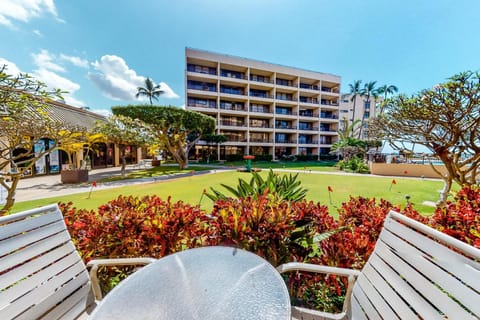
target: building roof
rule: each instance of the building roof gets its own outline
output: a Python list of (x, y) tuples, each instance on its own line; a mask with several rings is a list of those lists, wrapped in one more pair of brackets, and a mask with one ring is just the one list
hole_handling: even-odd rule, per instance
[(84, 127), (88, 130), (92, 129), (95, 125), (96, 122), (101, 122), (106, 121), (106, 117), (102, 115), (95, 113), (91, 112), (87, 110), (71, 106), (61, 102), (55, 101), (49, 102), (49, 107), (47, 111), (50, 117), (54, 120), (59, 121), (73, 125)]

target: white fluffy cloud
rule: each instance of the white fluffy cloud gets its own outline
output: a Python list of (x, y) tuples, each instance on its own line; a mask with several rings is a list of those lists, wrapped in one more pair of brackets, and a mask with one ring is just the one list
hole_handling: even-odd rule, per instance
[[(80, 89), (80, 85), (63, 76), (58, 74), (60, 72), (65, 72), (66, 70), (63, 66), (52, 61), (58, 60), (56, 55), (50, 53), (46, 50), (42, 49), (40, 53), (32, 54), (34, 62), (37, 67), (33, 72), (33, 75), (39, 80), (45, 83), (50, 88), (58, 88), (69, 93), (63, 94), (66, 103), (78, 107), (84, 107), (86, 103), (74, 97), (75, 92)], [(62, 55), (68, 57), (68, 56)]]
[(69, 62), (78, 67), (87, 68), (89, 67), (89, 64), (87, 60), (76, 56), (71, 56), (63, 54), (60, 54), (60, 58), (64, 60)]
[(4, 66), (5, 65), (7, 66), (6, 73), (10, 75), (17, 75), (22, 72), (16, 65), (16, 64), (6, 59), (0, 57), (0, 68)]
[(52, 61), (56, 59), (55, 55), (51, 54), (47, 51), (47, 50), (43, 49), (38, 53), (32, 53), (33, 61), (34, 59), (34, 64), (38, 66), (41, 69), (47, 69), (51, 71), (61, 72), (65, 72), (65, 68), (56, 63)]
[(26, 22), (33, 18), (42, 16), (47, 13), (52, 15), (54, 17), (59, 21), (64, 22), (59, 17), (53, 0), (1, 0), (0, 20), (0, 24), (11, 27), (13, 26), (13, 21), (17, 21)]
[[(135, 70), (129, 68), (124, 59), (115, 55), (105, 55), (101, 57), (100, 61), (95, 61), (92, 65), (96, 71), (88, 74), (89, 79), (100, 89), (104, 96), (114, 100), (132, 101), (136, 99), (135, 96), (138, 87), (144, 86), (146, 77), (138, 75)], [(160, 88), (165, 91), (162, 97), (169, 98), (178, 98), (178, 95), (165, 83), (161, 81)]]

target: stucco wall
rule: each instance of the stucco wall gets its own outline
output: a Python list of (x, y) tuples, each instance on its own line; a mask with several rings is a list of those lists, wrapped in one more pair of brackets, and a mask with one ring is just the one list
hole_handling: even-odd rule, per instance
[[(376, 163), (370, 162), (370, 170), (372, 174), (380, 175), (397, 176), (419, 177), (434, 178), (440, 178), (440, 176), (432, 169), (430, 165), (415, 164), (399, 163), (401, 164), (380, 163)], [(442, 165), (438, 165), (434, 167), (443, 174), (446, 174), (447, 172), (446, 168)]]

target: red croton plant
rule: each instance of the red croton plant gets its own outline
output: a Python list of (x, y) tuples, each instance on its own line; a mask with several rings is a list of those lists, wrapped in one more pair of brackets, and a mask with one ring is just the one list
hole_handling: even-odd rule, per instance
[[(334, 219), (326, 206), (306, 200), (288, 202), (274, 200), (267, 193), (254, 198), (219, 200), (215, 202), (214, 209), (210, 212), (201, 209), (199, 205), (193, 205), (161, 199), (156, 196), (147, 196), (142, 198), (120, 196), (95, 210), (77, 210), (70, 204), (60, 204), (68, 228), (83, 259), (146, 256), (159, 258), (177, 251), (208, 245), (229, 245), (249, 250), (263, 257), (275, 266), (286, 262), (297, 261), (349, 268), (361, 269), (372, 252), (386, 216), (392, 208), (410, 217), (435, 228), (480, 249), (480, 190), (476, 187), (461, 189), (452, 201), (442, 208), (437, 208), (433, 216), (429, 218), (422, 216), (409, 204), (403, 210), (386, 201), (353, 196), (338, 209), (338, 219)], [(295, 304), (318, 307), (328, 311), (335, 311), (342, 307), (346, 279), (293, 272), (286, 280)], [(109, 285), (125, 275), (124, 269), (104, 272), (104, 279)], [(339, 231), (317, 244), (313, 240), (314, 236), (333, 230)]]

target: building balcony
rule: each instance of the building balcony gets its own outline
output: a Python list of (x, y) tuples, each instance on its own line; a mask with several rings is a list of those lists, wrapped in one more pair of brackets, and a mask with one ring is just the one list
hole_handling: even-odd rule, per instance
[(298, 130), (301, 131), (318, 131), (319, 128), (317, 127), (299, 127)]
[(339, 91), (337, 87), (328, 87), (322, 86), (321, 89), (322, 92), (328, 93), (339, 94)]
[(217, 73), (216, 68), (212, 67), (204, 66), (193, 64), (188, 64), (187, 67), (187, 72), (197, 73), (209, 75), (217, 75)]
[(259, 98), (264, 99), (273, 99), (273, 95), (271, 95), (267, 93), (250, 92), (249, 95), (251, 97)]
[(297, 130), (297, 126), (287, 126), (283, 125), (281, 126), (275, 126), (275, 129), (278, 130)]
[(268, 124), (253, 124), (251, 123), (249, 127), (252, 129), (269, 129), (273, 128), (273, 126)]
[(222, 106), (221, 104), (220, 109), (223, 110), (228, 111), (245, 112), (246, 110), (246, 108), (245, 107), (235, 106)]
[(318, 143), (319, 142), (314, 140), (310, 141), (308, 140), (303, 141), (300, 139), (298, 141), (299, 144), (306, 145), (317, 145)]
[(276, 140), (275, 143), (278, 144), (295, 144), (298, 142), (294, 139), (290, 139), (288, 140)]
[(299, 88), (301, 89), (315, 91), (319, 91), (319, 86), (317, 85), (313, 85), (304, 83), (300, 83)]
[(236, 95), (245, 96), (245, 92), (240, 90), (227, 89), (223, 88), (223, 90), (221, 87), (220, 92), (221, 94)]
[(272, 113), (269, 109), (263, 108), (265, 109), (259, 108), (252, 108), (251, 106), (250, 111), (250, 112), (255, 113), (270, 114)]
[(246, 128), (246, 124), (242, 122), (231, 121), (225, 120), (221, 120), (219, 123), (220, 126), (238, 127)]
[(268, 139), (258, 138), (254, 138), (250, 137), (250, 143), (273, 143), (273, 139)]
[(274, 83), (275, 82), (267, 77), (262, 76), (250, 75), (249, 81), (250, 80), (252, 82), (256, 82), (258, 83), (265, 84), (273, 86)]
[(299, 102), (302, 104), (309, 104), (318, 105), (319, 103), (318, 99), (314, 98), (312, 98), (300, 97)]
[(290, 111), (290, 112), (281, 111), (281, 112), (276, 111), (275, 113), (277, 117), (295, 117), (297, 116), (297, 112)]
[(300, 111), (299, 114), (300, 117), (314, 118), (318, 118), (318, 114), (311, 112), (304, 112)]
[(217, 91), (215, 86), (199, 85), (189, 85), (188, 84), (187, 89), (190, 90), (206, 91), (209, 92), (215, 92)]

